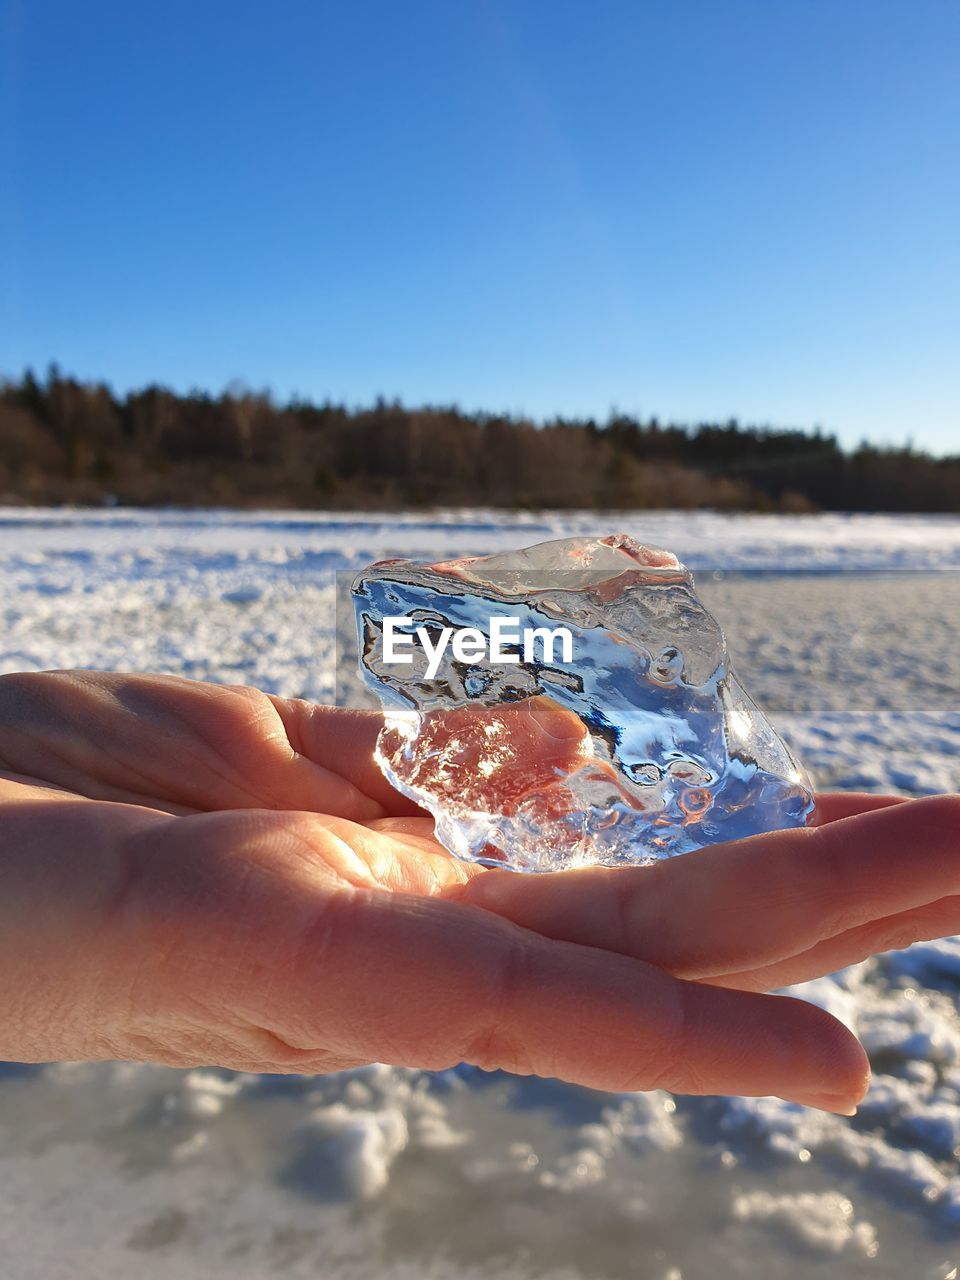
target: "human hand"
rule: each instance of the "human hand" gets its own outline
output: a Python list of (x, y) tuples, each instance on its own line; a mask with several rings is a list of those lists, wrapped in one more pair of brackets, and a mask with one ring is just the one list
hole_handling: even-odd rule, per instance
[(820, 826), (720, 845), (648, 868), (573, 871), (551, 876), (523, 876), (461, 864), (431, 839), (431, 822), (389, 788), (371, 758), (380, 718), (165, 677), (132, 677), (78, 672), (0, 677), (0, 1055), (16, 1059), (121, 1058), (266, 1071), (326, 1072), (374, 1060), (437, 1069), (463, 1061), (617, 1090), (663, 1087), (677, 1092), (775, 1094), (837, 1110), (852, 1108), (866, 1086), (867, 1061), (852, 1035), (828, 1014), (802, 1001), (759, 993), (770, 986), (831, 970), (880, 948), (960, 929), (959, 800), (951, 796), (904, 802), (872, 796), (822, 798)]

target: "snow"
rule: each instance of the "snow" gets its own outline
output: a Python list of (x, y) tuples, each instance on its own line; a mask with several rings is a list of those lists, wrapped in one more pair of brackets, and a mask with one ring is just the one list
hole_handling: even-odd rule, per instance
[(759, 1221), (783, 1226), (796, 1240), (818, 1252), (837, 1255), (850, 1247), (868, 1257), (875, 1257), (878, 1249), (875, 1230), (869, 1223), (853, 1221), (853, 1207), (850, 1201), (835, 1192), (818, 1194), (776, 1195), (766, 1191), (756, 1191), (736, 1197), (733, 1207), (734, 1215), (740, 1221)]
[[(490, 1280), (696, 1277), (804, 1280), (820, 1275), (945, 1280), (960, 1260), (960, 938), (915, 945), (794, 990), (851, 1024), (867, 1045), (877, 1074), (869, 1097), (851, 1121), (771, 1099), (674, 1099), (664, 1093), (606, 1096), (560, 1084), (467, 1069), (434, 1074), (375, 1066), (325, 1078), (280, 1078), (125, 1064), (0, 1065), (0, 1240), (6, 1273), (20, 1280), (293, 1277)], [(637, 514), (442, 512), (373, 515), (0, 509), (0, 671), (66, 666), (168, 671), (319, 699), (334, 696), (334, 572), (388, 557), (481, 554), (547, 538), (620, 530), (673, 550), (696, 571), (705, 600), (725, 625), (739, 674), (823, 785), (919, 793), (960, 788), (960, 520), (948, 517), (746, 516), (675, 512)]]

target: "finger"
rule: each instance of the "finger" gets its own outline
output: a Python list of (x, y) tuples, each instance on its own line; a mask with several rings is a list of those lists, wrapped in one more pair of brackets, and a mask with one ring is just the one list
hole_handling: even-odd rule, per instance
[(821, 825), (860, 813), (905, 802), (909, 797), (859, 792), (817, 793), (816, 806), (808, 825)]
[(443, 1068), (462, 1060), (489, 1069), (557, 1077), (596, 1089), (621, 1090), (664, 1088), (683, 1093), (777, 1094), (800, 1101), (829, 1094), (836, 1110), (849, 1110), (861, 1097), (867, 1074), (861, 1049), (845, 1028), (805, 1003), (711, 988), (679, 981), (641, 962), (575, 944), (554, 942), (437, 899), (407, 899), (385, 894), (341, 902), (339, 918), (326, 915), (321, 925), (319, 954), (327, 960), (336, 955), (335, 973), (324, 978), (301, 952), (301, 984), (290, 990), (304, 1002), (288, 1010), (293, 1042), (305, 1055), (330, 1026), (340, 1026), (346, 1053), (407, 1065)]
[[(382, 736), (383, 718), (370, 712), (319, 707), (301, 701), (272, 698), (294, 748), (320, 765), (337, 769), (368, 795), (374, 797), (389, 815), (424, 815), (424, 810), (395, 790), (385, 778), (373, 756), (377, 742), (398, 779), (410, 789), (465, 808), (491, 808), (506, 812), (533, 789), (549, 804), (551, 787), (562, 794), (561, 779), (582, 761), (586, 732), (580, 720), (545, 696), (488, 707), (477, 704), (425, 713), (417, 729), (417, 750), (410, 754), (403, 730), (390, 726)], [(494, 741), (498, 766), (493, 773), (483, 768)], [(598, 770), (609, 766), (597, 761)]]
[(350, 778), (352, 772), (362, 781), (364, 770), (350, 768), (358, 750), (375, 770), (367, 741), (356, 742), (351, 726), (332, 720), (326, 731), (328, 767), (296, 749), (273, 702), (259, 691), (239, 686), (217, 686), (173, 677), (75, 671), (18, 674), (0, 677), (0, 766), (94, 799), (148, 805), (175, 814), (230, 808), (266, 808), (326, 811), (363, 821), (383, 815), (385, 809)]
[(703, 980), (742, 990), (766, 991), (802, 982), (831, 973), (880, 953), (904, 949), (916, 942), (952, 936), (960, 932), (960, 896), (954, 895), (915, 909), (875, 920), (826, 940), (803, 952), (773, 965), (754, 970)]
[(777, 1094), (801, 1101), (829, 1096), (834, 1110), (850, 1110), (865, 1088), (867, 1067), (862, 1050), (846, 1028), (813, 1005), (785, 998), (718, 989), (680, 981), (645, 963), (594, 948), (549, 940), (486, 912), (436, 897), (417, 897), (362, 888), (332, 894), (301, 861), (305, 876), (292, 895), (286, 875), (277, 884), (259, 846), (241, 878), (233, 874), (227, 891), (230, 915), (238, 925), (229, 935), (261, 955), (269, 955), (268, 989), (243, 993), (247, 1019), (271, 1036), (280, 1070), (309, 1070), (317, 1060), (380, 1061), (441, 1070), (464, 1060), (482, 1067), (557, 1077), (598, 1089), (626, 1090), (660, 1088), (693, 1093)]
[(433, 837), (433, 819), (412, 817), (379, 819), (369, 823), (359, 824), (327, 815), (318, 815), (314, 821), (333, 836), (364, 867), (366, 874), (364, 883), (392, 891), (428, 896), (445, 893), (485, 870), (482, 866), (455, 858)]
[[(488, 706), (477, 703), (427, 711), (416, 727), (415, 751), (404, 725), (388, 725), (379, 740), (379, 748), (399, 783), (412, 794), (429, 797), (440, 806), (460, 812), (473, 811), (513, 814), (523, 805), (528, 821), (547, 823), (575, 809), (578, 801), (567, 782), (571, 773), (588, 769), (593, 779), (603, 779), (612, 791), (623, 790), (622, 781), (608, 762), (594, 756), (589, 733), (580, 718), (545, 695)], [(508, 851), (488, 844), (483, 854), (492, 858), (501, 857)]]
[[(383, 717), (378, 713), (356, 709), (326, 707), (295, 699), (287, 699), (271, 696), (270, 700), (279, 716), (290, 743), (298, 754), (334, 775), (344, 778), (360, 793), (369, 797), (379, 806), (379, 815), (423, 815), (422, 809), (391, 786), (376, 762), (374, 753), (379, 733), (383, 726)], [(356, 816), (338, 811), (348, 817)]]
[(783, 831), (706, 848), (645, 868), (576, 870), (549, 876), (523, 877), (496, 871), (472, 880), (457, 892), (463, 900), (485, 907), (543, 935), (616, 950), (658, 965), (681, 977), (698, 979), (755, 969), (806, 951), (826, 939), (879, 918), (925, 905), (960, 890), (960, 796), (938, 796), (895, 804), (831, 822), (821, 827)]
[[(482, 1066), (553, 1076), (602, 1089), (669, 1088), (679, 1092), (772, 1093), (846, 1112), (864, 1091), (868, 1066), (861, 1048), (842, 1024), (806, 1002), (684, 983), (631, 958), (543, 938), (477, 908), (369, 887), (361, 860), (353, 865), (340, 837), (312, 815), (253, 811), (169, 819), (123, 806), (76, 804), (16, 806), (4, 829), (17, 856), (1, 861), (6, 919), (0, 975), (0, 1047), (16, 1060), (105, 1056), (283, 1071), (326, 1070), (333, 1063), (378, 1061), (441, 1069), (464, 1059)], [(56, 833), (70, 829), (83, 842), (84, 858)]]

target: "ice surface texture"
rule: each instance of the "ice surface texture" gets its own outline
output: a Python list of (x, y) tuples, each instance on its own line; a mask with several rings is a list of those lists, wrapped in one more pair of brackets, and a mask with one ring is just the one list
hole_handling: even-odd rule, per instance
[[(554, 870), (595, 863), (609, 865), (646, 864), (709, 844), (805, 823), (813, 807), (812, 788), (802, 767), (734, 676), (722, 630), (695, 595), (692, 575), (670, 552), (642, 545), (626, 535), (547, 542), (506, 554), (429, 564), (398, 560), (378, 563), (358, 574), (353, 587), (363, 677), (381, 700), (387, 718), (376, 749), (379, 764), (393, 785), (434, 814), (438, 839), (459, 858), (526, 871)], [(442, 628), (475, 628), (488, 640), (496, 617), (519, 619), (519, 628), (567, 628), (573, 651), (535, 644), (515, 662), (497, 662), (447, 644), (431, 673), (429, 649), (436, 649)], [(413, 619), (393, 629), (409, 634), (421, 627), (429, 645), (407, 644), (407, 665), (385, 660), (383, 619)]]

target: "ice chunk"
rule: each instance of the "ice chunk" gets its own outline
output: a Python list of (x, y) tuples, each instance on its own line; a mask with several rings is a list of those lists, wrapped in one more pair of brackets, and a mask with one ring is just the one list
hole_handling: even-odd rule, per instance
[(391, 783), (435, 815), (437, 839), (463, 859), (528, 871), (546, 871), (588, 864), (644, 864), (720, 841), (805, 823), (814, 803), (807, 774), (734, 676), (722, 630), (695, 595), (692, 576), (672, 553), (616, 535), (553, 541), (501, 555), (428, 564), (399, 560), (382, 562), (360, 572), (353, 585), (362, 673), (386, 711), (376, 757)]

